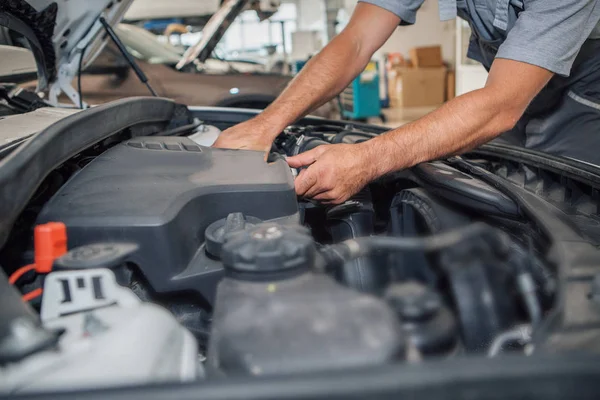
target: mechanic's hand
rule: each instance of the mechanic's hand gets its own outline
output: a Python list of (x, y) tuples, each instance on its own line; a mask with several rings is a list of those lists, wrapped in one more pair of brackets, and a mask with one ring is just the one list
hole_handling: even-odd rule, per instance
[(274, 138), (277, 134), (272, 135), (271, 130), (268, 124), (264, 124), (254, 118), (234, 126), (222, 132), (219, 136), (213, 146), (218, 148), (237, 149), (256, 150), (258, 151), (269, 152)]
[(338, 204), (342, 203), (358, 192), (372, 180), (376, 178), (376, 169), (366, 148), (361, 144), (335, 144), (320, 146), (314, 149), (287, 159), (289, 165), (294, 168), (309, 166), (300, 172), (295, 181), (296, 193), (300, 196), (310, 198), (331, 204)]

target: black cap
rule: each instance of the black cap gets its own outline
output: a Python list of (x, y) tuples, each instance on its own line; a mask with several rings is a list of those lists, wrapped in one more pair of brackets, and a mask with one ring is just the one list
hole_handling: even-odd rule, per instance
[(394, 283), (386, 290), (385, 297), (388, 302), (396, 312), (399, 317), (406, 321), (416, 321), (429, 319), (435, 315), (442, 307), (442, 300), (440, 296), (437, 292), (418, 282)]
[(54, 263), (54, 270), (61, 270), (88, 269), (97, 268), (114, 268), (123, 264), (132, 254), (138, 250), (138, 245), (130, 243), (97, 243), (78, 247), (68, 252), (59, 258)]
[(225, 218), (217, 221), (208, 226), (205, 231), (205, 244), (207, 252), (214, 257), (220, 258), (223, 244), (227, 235), (235, 232), (244, 230), (259, 224), (263, 221), (259, 219), (251, 216), (246, 216), (242, 213), (231, 213)]
[(284, 226), (274, 223), (263, 223), (253, 228), (227, 236), (222, 249), (222, 260), (226, 268), (227, 275), (235, 279), (257, 281), (281, 280), (293, 277), (308, 271), (313, 265), (316, 252), (315, 244), (308, 230), (300, 226)]

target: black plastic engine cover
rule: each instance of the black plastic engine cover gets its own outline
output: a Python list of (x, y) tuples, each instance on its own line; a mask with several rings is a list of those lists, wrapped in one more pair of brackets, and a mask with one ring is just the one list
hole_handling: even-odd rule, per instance
[(214, 149), (199, 146), (188, 138), (172, 137), (141, 137), (119, 144), (98, 157), (70, 179), (43, 209), (38, 218), (38, 223), (61, 221), (67, 225), (69, 248), (96, 242), (128, 242), (137, 244), (140, 248), (129, 260), (138, 266), (153, 289), (162, 293), (183, 290), (194, 290), (211, 303), (217, 282), (222, 276), (221, 264), (207, 257), (203, 246), (205, 229), (210, 224), (236, 211), (264, 220), (296, 215), (298, 211), (292, 173), (283, 159), (269, 164), (265, 163), (262, 152)]

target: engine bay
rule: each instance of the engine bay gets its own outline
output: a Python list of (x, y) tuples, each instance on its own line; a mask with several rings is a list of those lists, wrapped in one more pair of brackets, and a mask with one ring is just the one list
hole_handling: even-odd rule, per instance
[[(28, 301), (39, 313), (47, 336), (43, 346), (25, 356), (14, 354), (5, 368), (8, 378), (1, 386), (3, 392), (16, 393), (63, 387), (100, 387), (161, 382), (209, 381), (226, 377), (264, 377), (402, 364), (416, 364), (463, 357), (491, 358), (507, 354), (524, 356), (547, 350), (543, 336), (560, 296), (558, 260), (546, 256), (550, 244), (524, 213), (522, 205), (489, 179), (482, 179), (481, 160), (456, 158), (429, 163), (379, 179), (343, 204), (333, 206), (295, 197), (293, 171), (284, 158), (329, 143), (357, 143), (379, 134), (361, 126), (320, 123), (289, 126), (276, 140), (266, 163), (261, 152), (212, 149), (197, 139), (199, 128), (176, 135), (143, 135), (109, 140), (79, 153), (48, 175), (18, 219), (0, 255), (0, 263), (14, 285)], [(14, 277), (22, 266), (38, 264), (45, 228), (56, 246), (64, 246), (45, 274), (34, 268)], [(146, 367), (140, 369), (122, 360), (126, 357)], [(98, 375), (98, 369), (115, 372)]]

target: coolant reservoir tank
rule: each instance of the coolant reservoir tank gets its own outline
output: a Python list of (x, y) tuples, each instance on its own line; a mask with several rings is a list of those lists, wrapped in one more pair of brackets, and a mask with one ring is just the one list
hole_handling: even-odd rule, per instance
[(258, 282), (273, 282), (285, 279), (290, 279), (310, 271), (314, 263), (316, 250), (314, 242), (306, 228), (299, 226), (287, 227), (277, 224), (265, 223), (255, 228), (237, 233), (228, 238), (222, 249), (222, 260), (226, 267), (226, 275), (241, 281)]
[(218, 286), (207, 363), (211, 375), (271, 375), (384, 364), (398, 358), (404, 358), (405, 349), (403, 332), (393, 312), (386, 304), (375, 297), (359, 293), (340, 285), (327, 275), (312, 272), (316, 251), (315, 245), (308, 231), (302, 227), (284, 226), (266, 223), (231, 235), (222, 247), (222, 257), (226, 270), (226, 276)]

